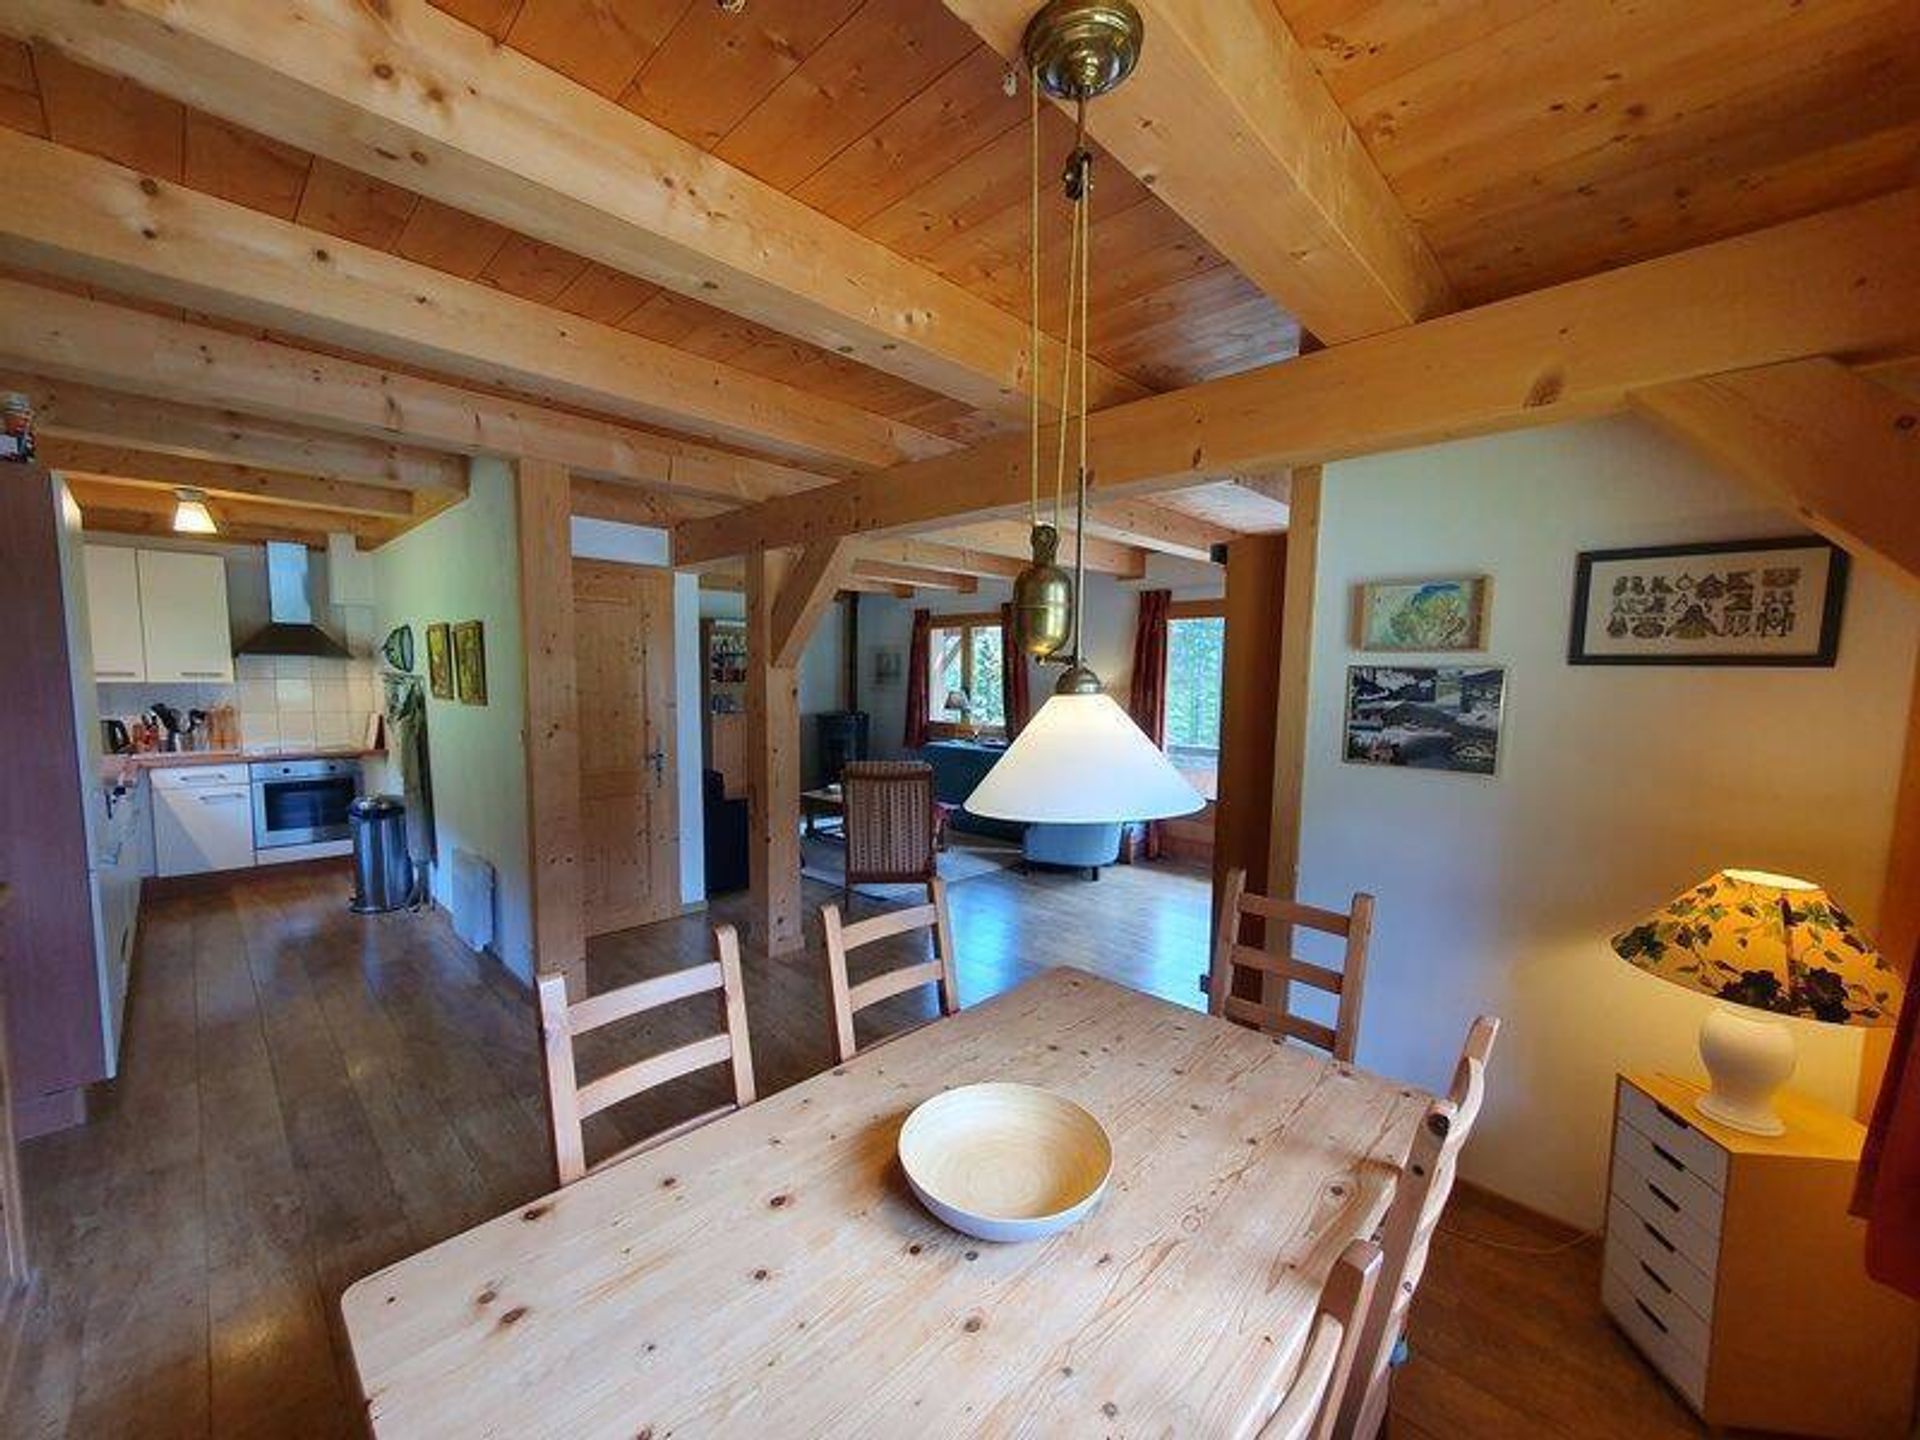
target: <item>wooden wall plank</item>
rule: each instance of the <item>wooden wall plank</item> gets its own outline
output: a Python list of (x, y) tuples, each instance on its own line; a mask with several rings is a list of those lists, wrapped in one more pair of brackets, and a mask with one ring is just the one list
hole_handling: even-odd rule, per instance
[(536, 972), (567, 974), (570, 997), (585, 994), (585, 934), (581, 847), (579, 710), (575, 669), (574, 602), (570, 530), (571, 498), (567, 471), (551, 462), (523, 460), (516, 465), (515, 484), (525, 671), (527, 803)]

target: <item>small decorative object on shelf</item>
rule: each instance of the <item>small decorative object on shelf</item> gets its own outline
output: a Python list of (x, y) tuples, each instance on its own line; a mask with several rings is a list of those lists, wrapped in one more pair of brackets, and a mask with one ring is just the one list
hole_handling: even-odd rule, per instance
[(33, 411), (29, 396), (19, 392), (8, 392), (0, 403), (0, 461), (19, 463), (31, 463), (36, 455), (33, 427)]
[(1799, 1095), (1781, 1096), (1785, 1135), (1760, 1138), (1699, 1115), (1700, 1085), (1663, 1074), (1631, 1074), (1618, 1077), (1602, 1285), (1603, 1304), (1621, 1330), (1715, 1433), (1731, 1430), (1834, 1437), (1907, 1435), (1920, 1335), (1912, 1302), (1865, 1274), (1864, 1224), (1847, 1213), (1865, 1133), (1859, 1122)]

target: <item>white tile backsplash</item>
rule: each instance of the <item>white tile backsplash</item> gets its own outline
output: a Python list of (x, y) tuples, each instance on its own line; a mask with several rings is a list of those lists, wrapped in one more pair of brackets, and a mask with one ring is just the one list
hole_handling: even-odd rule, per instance
[(371, 658), (346, 660), (293, 657), (239, 656), (235, 665), (237, 684), (228, 686), (117, 682), (97, 686), (101, 716), (137, 716), (158, 700), (182, 711), (230, 703), (239, 707), (242, 745), (255, 750), (302, 746), (356, 746), (364, 739), (368, 716), (379, 704), (375, 662)]

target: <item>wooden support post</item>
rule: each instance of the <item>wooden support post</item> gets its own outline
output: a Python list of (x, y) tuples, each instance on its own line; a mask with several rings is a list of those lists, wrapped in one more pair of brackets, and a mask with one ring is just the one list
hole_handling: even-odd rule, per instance
[(1293, 470), (1283, 598), (1275, 623), (1281, 635), (1274, 726), (1270, 840), (1266, 878), (1269, 895), (1297, 899), (1303, 790), (1322, 491), (1322, 467), (1312, 466)]
[(748, 785), (750, 808), (750, 921), (753, 941), (770, 956), (793, 953), (803, 948), (799, 843), (799, 729), (797, 668), (772, 664), (779, 647), (778, 613), (792, 566), (791, 552), (762, 550), (746, 558), (748, 702), (747, 711)]
[(580, 766), (570, 523), (571, 493), (568, 469), (550, 461), (522, 459), (517, 464), (516, 486), (526, 697), (525, 729), (530, 867), (536, 973), (564, 973), (571, 996), (585, 995), (585, 934), (581, 867)]
[[(1274, 772), (1274, 711), (1280, 666), (1281, 610), (1288, 566), (1288, 537), (1284, 534), (1242, 536), (1227, 544), (1221, 747), (1215, 818), (1214, 873), (1216, 903), (1229, 870), (1245, 869), (1250, 889), (1260, 890), (1268, 870), (1271, 824), (1269, 801)], [(1252, 971), (1236, 972), (1235, 993), (1258, 1000), (1262, 976)], [(1251, 943), (1262, 937), (1248, 934)]]
[[(1893, 828), (1881, 898), (1876, 939), (1882, 954), (1900, 971), (1910, 987), (1915, 981), (1913, 960), (1920, 949), (1920, 669), (1917, 665), (1910, 709), (1903, 766), (1896, 795)], [(1867, 1030), (1865, 1034), (1857, 1096), (1857, 1113), (1863, 1121), (1871, 1115), (1890, 1056), (1892, 1030)]]

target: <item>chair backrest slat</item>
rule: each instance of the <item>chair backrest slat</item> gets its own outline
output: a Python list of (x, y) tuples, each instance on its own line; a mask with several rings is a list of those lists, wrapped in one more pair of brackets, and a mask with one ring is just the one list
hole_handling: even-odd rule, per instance
[(1338, 1434), (1345, 1440), (1370, 1440), (1380, 1432), (1387, 1408), (1391, 1361), (1424, 1270), (1432, 1239), (1452, 1189), (1460, 1154), (1469, 1138), (1485, 1095), (1485, 1070), (1501, 1023), (1495, 1017), (1481, 1016), (1470, 1029), (1448, 1096), (1433, 1102), (1418, 1127), (1381, 1232), (1385, 1259), (1381, 1283), (1366, 1318), (1357, 1347), (1353, 1380), (1341, 1408)]
[[(1271, 1033), (1296, 1038), (1330, 1052), (1336, 1060), (1352, 1061), (1356, 1050), (1374, 905), (1371, 895), (1356, 892), (1348, 915), (1247, 892), (1245, 871), (1236, 867), (1223, 879), (1208, 988), (1210, 1012)], [(1301, 960), (1291, 954), (1291, 936), (1294, 928), (1312, 929), (1345, 938), (1345, 952), (1340, 970)], [(1330, 1027), (1293, 1014), (1290, 1003), (1292, 986), (1296, 983), (1333, 994), (1338, 998), (1335, 1024)], [(1262, 976), (1263, 995), (1260, 1001), (1232, 994), (1236, 975), (1243, 970)], [(1262, 944), (1253, 946), (1242, 941), (1242, 920), (1251, 915), (1267, 927)]]
[(645, 1091), (702, 1068), (730, 1061), (732, 1056), (731, 1036), (720, 1033), (629, 1064), (580, 1086), (577, 1092), (577, 1107), (583, 1119)]
[(841, 924), (842, 943), (849, 950), (916, 929), (930, 929), (936, 924), (938, 917), (936, 907), (931, 903), (893, 911), (889, 911), (855, 922)]
[[(944, 883), (936, 877), (928, 882), (929, 903), (877, 916), (849, 925), (843, 923), (839, 907), (828, 903), (821, 911), (826, 944), (826, 968), (833, 1027), (833, 1045), (838, 1060), (843, 1063), (858, 1053), (853, 1021), (856, 1012), (923, 984), (937, 984), (942, 1014), (951, 1015), (959, 1011), (953, 944)], [(919, 930), (932, 932), (934, 958), (895, 969), (852, 986), (849, 981), (848, 954), (856, 948)]]
[(1279, 1405), (1260, 1432), (1260, 1440), (1327, 1440), (1333, 1433), (1343, 1392), (1348, 1386), (1361, 1323), (1375, 1289), (1382, 1263), (1381, 1249), (1369, 1241), (1351, 1241), (1330, 1272), (1322, 1292), (1299, 1365)]
[[(549, 1118), (559, 1183), (568, 1186), (591, 1171), (585, 1155), (584, 1120), (589, 1116), (685, 1074), (718, 1063), (731, 1062), (736, 1107), (752, 1103), (755, 1093), (737, 930), (725, 924), (714, 931), (716, 960), (568, 1003), (564, 976), (543, 975), (537, 985), (546, 1076)], [(575, 1037), (690, 997), (718, 992), (724, 1028), (721, 1032), (619, 1068), (583, 1084), (579, 1082), (573, 1046)], [(680, 1125), (654, 1138), (654, 1142), (685, 1130)], [(631, 1154), (653, 1140), (619, 1153)]]

